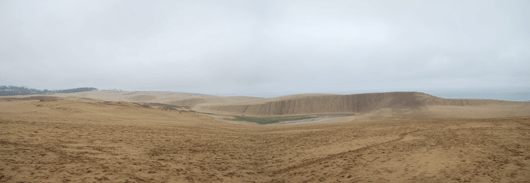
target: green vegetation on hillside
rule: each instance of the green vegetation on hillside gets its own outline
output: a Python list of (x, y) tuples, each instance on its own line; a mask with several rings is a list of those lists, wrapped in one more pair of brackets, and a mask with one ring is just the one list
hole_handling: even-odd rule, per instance
[(235, 119), (230, 119), (228, 120), (239, 121), (243, 121), (252, 122), (260, 124), (269, 124), (276, 123), (284, 121), (288, 121), (299, 120), (315, 118), (316, 117), (308, 116), (291, 116), (271, 117), (259, 117), (239, 116), (234, 116)]
[(8, 86), (2, 85), (4, 86), (0, 86), (0, 96), (24, 95), (48, 94), (63, 93), (67, 93), (84, 92), (89, 91), (98, 90), (97, 88), (89, 87), (76, 88), (72, 89), (58, 90), (49, 90), (45, 89), (43, 90), (33, 89), (23, 86), (20, 87), (16, 86)]

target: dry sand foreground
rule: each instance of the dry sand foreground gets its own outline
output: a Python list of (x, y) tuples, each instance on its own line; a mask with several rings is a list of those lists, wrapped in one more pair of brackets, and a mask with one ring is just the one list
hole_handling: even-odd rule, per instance
[[(291, 125), (271, 125), (265, 126), (242, 123), (234, 124), (217, 120), (209, 116), (188, 112), (147, 108), (128, 102), (109, 102), (85, 100), (42, 100), (38, 97), (33, 100), (0, 101), (0, 182), (231, 182), (530, 182), (530, 116), (467, 119), (446, 117), (428, 119), (388, 117), (378, 119), (373, 116), (385, 116), (385, 109), (379, 109), (359, 116), (359, 120), (324, 123), (311, 123)], [(442, 105), (422, 110), (422, 114), (434, 115), (436, 110), (453, 112)], [(526, 114), (524, 110), (516, 114)], [(460, 106), (459, 111), (466, 111)]]

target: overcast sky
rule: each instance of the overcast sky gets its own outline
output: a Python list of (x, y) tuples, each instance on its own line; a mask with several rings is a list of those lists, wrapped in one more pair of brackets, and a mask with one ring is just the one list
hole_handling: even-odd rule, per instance
[(248, 0), (178, 1), (111, 1), (107, 0), (73, 1), (40, 1), (0, 0), (0, 85), (14, 85), (40, 89), (62, 89), (79, 87), (114, 88), (125, 90), (192, 92), (211, 94), (302, 93), (330, 93), (356, 91), (414, 91), (444, 89), (530, 87), (530, 0), (406, 1), (402, 0), (376, 1), (310, 1), (306, 0), (252, 1)]

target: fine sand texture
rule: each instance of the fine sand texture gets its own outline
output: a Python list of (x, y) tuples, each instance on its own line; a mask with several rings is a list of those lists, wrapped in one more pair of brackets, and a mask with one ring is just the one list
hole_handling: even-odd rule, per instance
[[(115, 91), (91, 91), (87, 92), (33, 96), (37, 97), (58, 97), (72, 100), (87, 99), (98, 101), (123, 101), (144, 104), (167, 104), (202, 112), (229, 115), (264, 116), (302, 115), (309, 114), (318, 114), (345, 113), (361, 115), (366, 114), (375, 120), (381, 117), (416, 118), (421, 119), (425, 117), (429, 118), (438, 117), (443, 119), (448, 118), (480, 118), (526, 116), (530, 116), (530, 102), (514, 102), (494, 100), (462, 99), (445, 99), (418, 92), (398, 92), (343, 95), (325, 94), (306, 94), (292, 95), (273, 98), (243, 97), (222, 97), (196, 94), (165, 92), (137, 92)], [(16, 98), (25, 98), (28, 96), (17, 96)]]
[[(0, 182), (530, 182), (530, 110), (528, 102), (511, 102), (484, 100), (453, 100), (437, 98), (421, 93), (395, 93), (348, 95), (313, 95), (291, 96), (269, 99), (246, 97), (216, 97), (169, 93), (141, 93), (125, 92), (106, 95), (101, 91), (80, 93), (75, 95), (23, 96), (0, 98)], [(239, 114), (272, 115), (352, 112), (356, 115), (323, 122), (277, 125), (256, 125), (244, 122), (231, 122), (217, 115), (208, 115), (192, 112), (185, 107), (167, 106), (163, 104), (179, 101), (179, 106), (187, 106), (193, 109), (228, 106), (224, 112)], [(267, 105), (279, 113), (265, 113), (258, 107), (247, 112), (237, 111), (239, 105), (254, 106)], [(279, 101), (300, 101), (282, 108)], [(318, 107), (327, 101), (330, 105)], [(331, 103), (325, 99), (335, 99)]]
[(364, 114), (371, 115), (379, 119), (386, 116), (404, 118), (415, 118), (419, 119), (436, 117), (443, 118), (451, 117), (474, 118), (479, 118), (523, 116), (530, 116), (530, 102), (513, 102), (494, 100), (460, 99), (445, 99), (418, 92), (392, 92), (388, 93), (374, 93), (364, 94), (342, 95), (323, 94), (317, 95), (295, 95), (262, 100), (258, 102), (234, 104), (198, 105), (195, 110), (217, 113), (237, 115), (260, 116), (295, 115), (308, 114), (345, 113)]
[[(146, 104), (151, 103), (159, 103), (179, 106), (182, 107), (194, 108), (199, 105), (203, 106), (216, 105), (225, 105), (248, 104), (259, 104), (268, 101), (269, 99), (254, 97), (244, 97), (240, 96), (234, 97), (221, 97), (208, 95), (184, 93), (149, 91), (136, 91), (132, 92), (128, 91), (95, 91), (71, 93), (60, 93), (49, 95), (35, 95), (37, 96), (66, 98), (72, 100), (87, 99), (101, 101), (122, 101)], [(10, 98), (25, 98), (28, 96), (16, 96)]]

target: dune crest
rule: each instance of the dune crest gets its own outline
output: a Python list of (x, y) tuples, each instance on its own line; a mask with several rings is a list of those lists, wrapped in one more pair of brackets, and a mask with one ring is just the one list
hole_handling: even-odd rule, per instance
[[(416, 113), (417, 117), (420, 113), (424, 113), (419, 116), (437, 116), (432, 113), (426, 112), (436, 106), (445, 106), (445, 110), (455, 109), (456, 110), (460, 107), (464, 106), (468, 109), (481, 108), (483, 112), (488, 112), (497, 108), (505, 106), (519, 106), (522, 111), (521, 115), (528, 115), (528, 107), (530, 103), (526, 102), (514, 102), (495, 100), (467, 99), (445, 99), (418, 92), (391, 92), (389, 93), (376, 93), (343, 95), (318, 95), (283, 97), (272, 99), (268, 101), (256, 104), (218, 105), (205, 106), (201, 109), (212, 112), (260, 116), (291, 115), (326, 113), (357, 113), (364, 114), (372, 112), (390, 111), (400, 111), (395, 113)], [(491, 106), (490, 110), (488, 110), (483, 106)], [(511, 116), (509, 115), (500, 114), (496, 116)], [(509, 107), (516, 111), (518, 107)], [(460, 117), (466, 117), (466, 115), (460, 115)], [(473, 117), (471, 113), (469, 116)]]
[(241, 96), (233, 97), (226, 97), (170, 92), (124, 92), (102, 91), (92, 91), (68, 94), (55, 94), (50, 96), (59, 97), (88, 99), (110, 101), (124, 101), (133, 102), (166, 104), (184, 107), (194, 111), (230, 115), (263, 116), (274, 116), (345, 113), (356, 114), (355, 120), (415, 119), (436, 118), (487, 118), (521, 116), (530, 116), (530, 102), (519, 102), (495, 100), (471, 99), (446, 99), (419, 92), (396, 92), (355, 94), (347, 95), (325, 94), (301, 94), (284, 96), (272, 98), (245, 97)]

